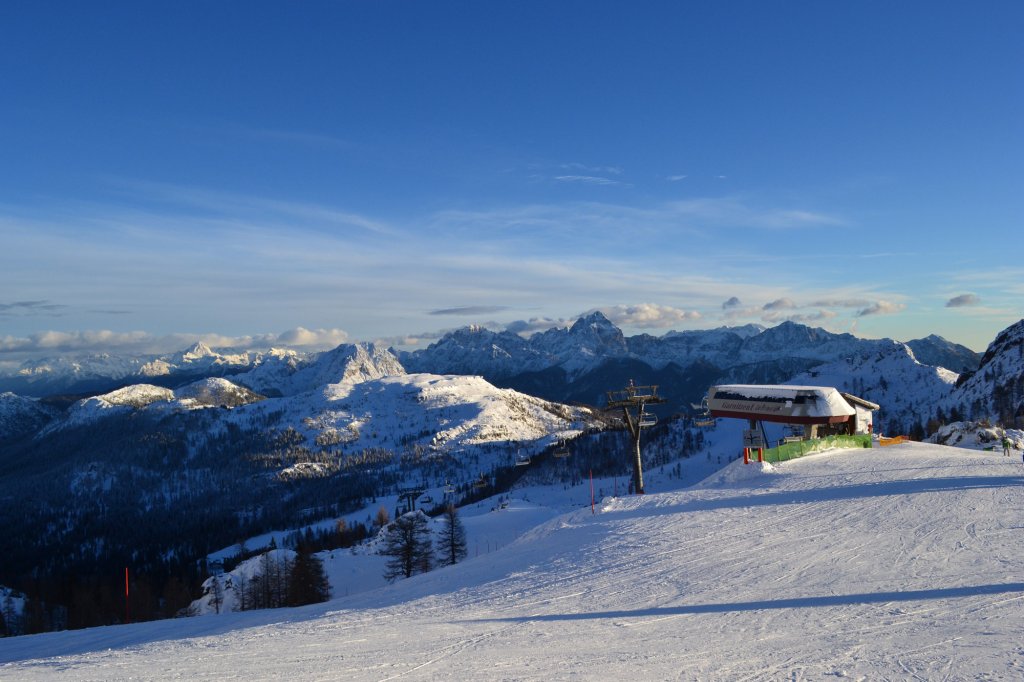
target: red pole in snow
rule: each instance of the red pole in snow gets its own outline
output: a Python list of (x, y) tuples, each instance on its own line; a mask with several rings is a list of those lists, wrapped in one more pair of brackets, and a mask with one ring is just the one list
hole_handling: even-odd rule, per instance
[(590, 473), (591, 500), (592, 514), (595, 514), (594, 497), (594, 489), (592, 469), (591, 468)]
[(128, 567), (125, 567), (125, 607), (126, 623), (130, 623), (129, 598), (129, 580)]

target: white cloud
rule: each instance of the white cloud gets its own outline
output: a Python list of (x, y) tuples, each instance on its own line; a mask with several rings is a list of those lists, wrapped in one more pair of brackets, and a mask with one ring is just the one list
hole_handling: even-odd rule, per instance
[(519, 320), (508, 323), (503, 327), (508, 331), (525, 336), (555, 328), (563, 328), (571, 325), (571, 320), (561, 318), (555, 319), (544, 317), (535, 317), (528, 320)]
[(619, 327), (650, 328), (666, 328), (685, 322), (701, 319), (701, 314), (696, 311), (688, 311), (673, 307), (649, 303), (633, 305), (621, 305), (595, 309), (602, 313), (614, 324)]
[(729, 322), (734, 322), (743, 319), (759, 318), (763, 316), (763, 308), (754, 306), (740, 307), (726, 309), (722, 315), (722, 319)]
[(348, 341), (349, 337), (348, 333), (339, 329), (320, 329), (310, 330), (299, 326), (278, 335), (274, 345), (301, 347), (333, 348)]
[(780, 298), (765, 304), (762, 308), (766, 311), (770, 311), (794, 309), (798, 307), (796, 303), (792, 299), (784, 297), (785, 298)]
[(349, 335), (341, 329), (317, 329), (313, 330), (298, 327), (278, 334), (266, 334), (235, 336), (212, 333), (177, 333), (157, 335), (142, 331), (116, 332), (108, 330), (58, 331), (45, 331), (22, 337), (9, 336), (0, 337), (0, 353), (24, 357), (49, 353), (65, 353), (78, 354), (112, 352), (121, 352), (131, 354), (161, 354), (181, 350), (197, 342), (201, 342), (213, 348), (250, 349), (263, 349), (273, 346), (297, 347), (309, 350), (332, 348), (347, 341)]
[(873, 315), (880, 315), (893, 314), (901, 311), (906, 308), (905, 304), (883, 300), (879, 300), (857, 311), (856, 316), (863, 317)]

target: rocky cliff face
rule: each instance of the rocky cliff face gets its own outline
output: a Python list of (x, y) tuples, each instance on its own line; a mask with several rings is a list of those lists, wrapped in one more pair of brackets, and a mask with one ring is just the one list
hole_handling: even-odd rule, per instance
[(974, 419), (988, 419), (1010, 427), (1024, 427), (1024, 319), (1001, 331), (983, 355), (976, 371), (961, 376), (956, 389), (947, 401), (947, 409), (955, 407), (962, 410), (963, 417)]

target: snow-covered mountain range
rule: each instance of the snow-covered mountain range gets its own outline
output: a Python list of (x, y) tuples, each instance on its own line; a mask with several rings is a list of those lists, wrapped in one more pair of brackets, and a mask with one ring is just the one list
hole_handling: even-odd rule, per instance
[(202, 343), (196, 343), (185, 350), (166, 355), (121, 356), (108, 353), (63, 356), (27, 361), (15, 370), (0, 374), (0, 389), (35, 397), (64, 393), (97, 393), (132, 384), (145, 382), (178, 385), (209, 376), (224, 376), (250, 369), (262, 359), (263, 353), (250, 351), (217, 353)]
[[(553, 486), (577, 484), (591, 469), (615, 477), (628, 473), (621, 439), (597, 409), (567, 403), (596, 404), (605, 392), (630, 382), (660, 385), (670, 413), (690, 411), (689, 401), (721, 382), (828, 384), (883, 405), (876, 424), (885, 432), (908, 432), (921, 437), (956, 418), (1020, 421), (1024, 320), (1001, 333), (985, 353), (978, 371), (963, 375), (919, 361), (910, 345), (890, 340), (866, 340), (791, 323), (768, 329), (751, 326), (628, 338), (598, 312), (571, 325), (527, 338), (475, 328), (459, 329), (418, 353), (400, 354), (377, 345), (347, 344), (314, 355), (279, 348), (250, 355), (222, 353), (201, 346), (142, 364), (107, 388), (70, 403), (0, 393), (1, 524), (15, 530), (0, 538), (0, 554), (12, 577), (33, 570), (52, 577), (83, 569), (109, 572), (130, 555), (150, 571), (185, 570), (199, 557), (276, 528), (294, 528), (354, 513), (365, 521), (381, 500), (394, 509), (404, 489), (423, 489), (439, 499), (469, 502), (485, 496), (489, 486), (507, 486), (526, 476)], [(705, 433), (685, 420), (667, 420), (645, 433), (645, 456), (668, 477), (680, 476), (679, 459), (699, 453), (702, 464), (724, 463), (736, 449), (740, 426), (725, 424)], [(552, 457), (569, 446), (572, 463)], [(540, 465), (516, 466), (523, 457)], [(929, 348), (944, 346), (932, 337)]]

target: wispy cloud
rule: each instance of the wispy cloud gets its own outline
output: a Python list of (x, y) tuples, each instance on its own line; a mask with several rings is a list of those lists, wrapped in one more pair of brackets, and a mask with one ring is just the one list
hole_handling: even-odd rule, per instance
[(574, 175), (561, 175), (553, 177), (556, 181), (563, 182), (581, 183), (595, 185), (616, 185), (621, 183), (606, 177), (598, 176)]
[(622, 167), (605, 165), (590, 165), (579, 163), (571, 162), (567, 163), (559, 164), (559, 167), (565, 170), (577, 171), (590, 174), (604, 174), (621, 175), (623, 171)]
[(27, 301), (16, 301), (8, 303), (0, 302), (0, 316), (57, 316), (69, 306), (62, 304), (56, 304), (46, 300), (29, 300)]
[(804, 323), (818, 323), (830, 320), (838, 316), (836, 312), (822, 309), (815, 312), (805, 313), (787, 313), (779, 311), (773, 311), (765, 313), (761, 319), (767, 323), (777, 323), (785, 321)]
[(666, 180), (670, 182), (678, 182), (687, 179), (689, 175), (670, 175), (665, 177)]
[(431, 310), (426, 314), (434, 316), (469, 316), (491, 314), (507, 310), (509, 306), (497, 305), (478, 305), (474, 306), (464, 306)]
[(971, 293), (967, 293), (953, 297), (946, 302), (945, 307), (952, 308), (972, 306), (976, 306), (981, 304), (981, 300), (979, 296)]
[(871, 305), (871, 301), (863, 298), (828, 298), (818, 300), (810, 304), (812, 307), (827, 307), (850, 308), (861, 308)]
[(356, 213), (318, 204), (281, 200), (257, 196), (215, 191), (175, 184), (114, 178), (109, 179), (113, 186), (142, 200), (163, 202), (173, 207), (200, 209), (208, 213), (207, 218), (227, 218), (232, 221), (246, 220), (249, 224), (286, 226), (291, 230), (300, 229), (353, 228), (383, 235), (393, 235), (397, 232), (394, 227), (384, 222)]

